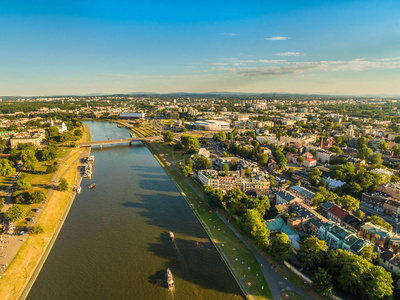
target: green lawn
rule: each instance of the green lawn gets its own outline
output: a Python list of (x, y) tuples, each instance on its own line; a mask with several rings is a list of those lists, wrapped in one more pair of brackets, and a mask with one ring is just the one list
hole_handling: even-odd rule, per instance
[(222, 221), (214, 212), (191, 188), (180, 176), (176, 171), (171, 168), (164, 158), (157, 155), (151, 145), (149, 148), (164, 167), (173, 181), (180, 187), (182, 193), (201, 223), (205, 229), (212, 237), (218, 251), (223, 251), (229, 262), (228, 265), (233, 270), (235, 270), (238, 276), (244, 278), (244, 282), (252, 284), (248, 288), (255, 299), (272, 299), (272, 295), (270, 291), (263, 275), (261, 269), (252, 253), (240, 240)]

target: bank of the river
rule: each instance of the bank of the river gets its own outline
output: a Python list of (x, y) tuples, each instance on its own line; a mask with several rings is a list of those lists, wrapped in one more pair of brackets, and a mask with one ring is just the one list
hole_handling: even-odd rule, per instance
[(156, 150), (156, 146), (151, 144), (146, 143), (146, 145), (173, 181), (182, 195), (186, 200), (212, 241), (215, 247), (221, 256), (247, 298), (254, 299), (273, 299), (273, 297), (258, 262), (250, 251), (230, 229), (226, 226), (209, 206), (192, 190), (164, 157)]
[[(75, 197), (75, 193), (72, 189), (73, 186), (80, 184), (81, 178), (78, 169), (81, 157), (85, 157), (90, 153), (90, 149), (74, 149), (73, 153), (69, 152), (67, 157), (62, 161), (65, 162), (75, 155), (76, 157), (67, 168), (63, 168), (64, 163), (60, 165), (59, 169), (53, 180), (53, 185), (62, 177), (66, 178), (71, 188), (67, 192), (62, 192), (55, 190), (52, 193), (43, 209), (42, 213), (36, 224), (43, 226), (45, 232), (38, 235), (31, 235), (20, 237), (26, 240), (13, 260), (8, 267), (6, 272), (0, 280), (0, 299), (24, 299), (27, 295), (51, 249), (56, 239)], [(88, 128), (86, 126), (86, 135), (91, 134), (87, 132)]]

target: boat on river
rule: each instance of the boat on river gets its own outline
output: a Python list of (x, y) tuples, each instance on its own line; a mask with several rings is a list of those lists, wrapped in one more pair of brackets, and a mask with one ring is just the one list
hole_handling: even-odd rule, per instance
[(96, 183), (94, 183), (88, 187), (90, 188), (88, 189), (93, 189), (96, 185)]
[(76, 193), (79, 194), (81, 193), (81, 186), (78, 186), (76, 189)]
[(172, 273), (169, 268), (168, 268), (166, 272), (166, 280), (167, 286), (169, 290), (174, 290), (175, 288), (175, 286), (173, 278)]
[(174, 241), (175, 238), (173, 232), (170, 231), (169, 234), (171, 241)]
[(90, 164), (94, 163), (95, 159), (95, 158), (93, 155), (88, 157), (87, 162)]

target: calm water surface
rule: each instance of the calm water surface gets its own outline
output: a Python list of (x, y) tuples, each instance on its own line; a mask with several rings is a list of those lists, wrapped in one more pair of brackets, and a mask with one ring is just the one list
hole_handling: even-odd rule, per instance
[[(82, 193), (77, 196), (63, 227), (28, 297), (29, 300), (40, 299), (211, 299), (243, 299), (243, 295), (232, 276), (189, 207), (172, 182), (147, 148), (138, 143), (132, 146), (107, 146), (102, 149), (93, 149), (92, 153), (95, 157), (94, 173), (92, 179), (83, 179), (82, 184)], [(85, 122), (90, 128), (94, 141), (99, 140), (125, 138), (129, 137), (130, 132), (113, 124), (100, 122)], [(175, 279), (176, 289), (173, 293), (165, 287), (165, 271), (167, 267), (171, 269)], [(176, 241), (171, 243), (167, 231), (174, 231)], [(95, 181), (96, 186), (93, 190), (89, 190), (88, 186)]]

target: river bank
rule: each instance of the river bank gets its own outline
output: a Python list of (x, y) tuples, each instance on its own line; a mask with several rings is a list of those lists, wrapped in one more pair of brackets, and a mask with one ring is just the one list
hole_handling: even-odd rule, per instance
[[(45, 233), (37, 235), (28, 235), (28, 237), (24, 237), (24, 243), (15, 257), (9, 265), (5, 274), (0, 280), (0, 299), (24, 299), (27, 295), (38, 274), (52, 247), (67, 215), (75, 197), (75, 193), (71, 188), (66, 192), (61, 192), (53, 189), (49, 192), (51, 195), (43, 209), (41, 215), (36, 224), (44, 226)], [(75, 148), (68, 153), (63, 162), (67, 161), (76, 154), (77, 158), (66, 168), (63, 168), (64, 163), (60, 165), (59, 169), (52, 179), (52, 184), (57, 183), (61, 177), (65, 177), (70, 186), (75, 186), (80, 184), (81, 178), (78, 169), (81, 157), (85, 157), (90, 153), (90, 149), (79, 149)], [(88, 131), (87, 126), (84, 131)]]

